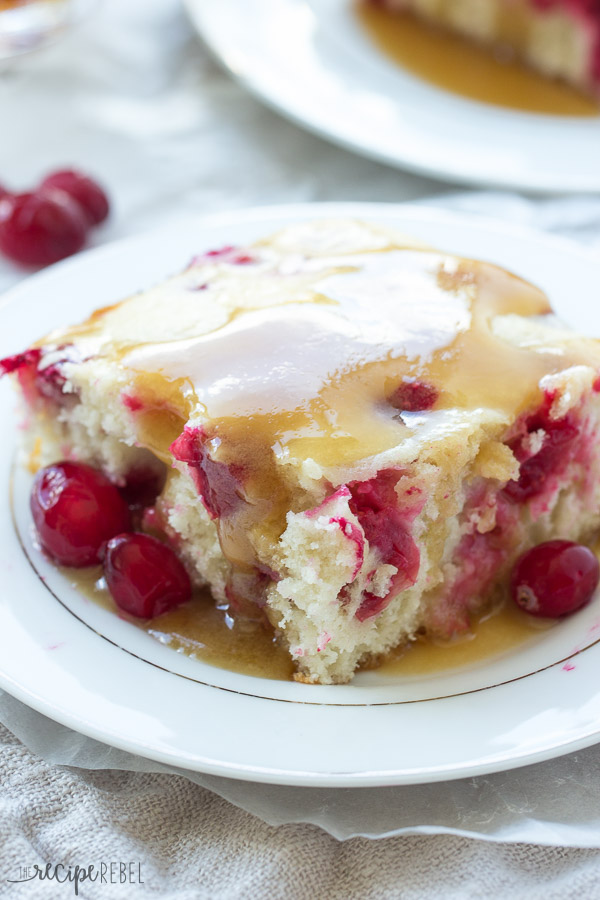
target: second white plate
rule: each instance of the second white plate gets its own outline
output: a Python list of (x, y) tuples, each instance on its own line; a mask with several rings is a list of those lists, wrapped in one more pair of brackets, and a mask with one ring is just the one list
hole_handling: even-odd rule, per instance
[(600, 191), (600, 118), (577, 118), (515, 112), (462, 98), (425, 83), (388, 60), (372, 43), (354, 16), (350, 0), (222, 0), (185, 0), (194, 25), (225, 66), (248, 88), (286, 116), (323, 137), (366, 156), (425, 175), (462, 183), (519, 188), (535, 191), (576, 192)]

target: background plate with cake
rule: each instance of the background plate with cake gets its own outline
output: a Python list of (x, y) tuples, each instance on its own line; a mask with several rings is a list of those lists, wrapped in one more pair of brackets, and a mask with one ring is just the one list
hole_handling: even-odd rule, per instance
[[(197, 0), (185, 0), (198, 31), (224, 65), (252, 92), (291, 119), (335, 143), (377, 160), (426, 175), (456, 182), (543, 191), (600, 191), (600, 118), (595, 110), (597, 21), (574, 4), (556, 4), (547, 11), (535, 10), (541, 25), (534, 33), (525, 26), (509, 29), (505, 23), (524, 22), (522, 3), (420, 3), (436, 21), (435, 29), (374, 5), (343, 0), (250, 0), (242, 6), (231, 0), (213, 4)], [(448, 27), (448, 15), (439, 10), (461, 9), (476, 38), (463, 39), (464, 28)], [(554, 79), (558, 74), (586, 89), (583, 94)], [(494, 9), (512, 8), (496, 30)], [(519, 66), (519, 57), (530, 59), (536, 67)], [(399, 45), (399, 39), (409, 27), (409, 38)], [(478, 15), (467, 15), (472, 4)]]

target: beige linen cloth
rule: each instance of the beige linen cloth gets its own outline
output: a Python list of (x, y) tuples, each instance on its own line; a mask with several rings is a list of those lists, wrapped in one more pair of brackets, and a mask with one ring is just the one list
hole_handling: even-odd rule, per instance
[(144, 897), (160, 897), (164, 900), (231, 900), (241, 898), (360, 900), (459, 900), (477, 898), (524, 900), (577, 900), (600, 897), (600, 869), (597, 851), (485, 842), (447, 835), (406, 836), (370, 841), (359, 837), (341, 843), (311, 824), (271, 826), (181, 776), (117, 771), (93, 771), (49, 766), (31, 753), (4, 727), (0, 728), (0, 896), (36, 899), (74, 897), (73, 885), (34, 880), (14, 885), (6, 879), (19, 879), (21, 867), (59, 863), (86, 866), (115, 861), (135, 862), (135, 883), (82, 884), (78, 896), (95, 900), (140, 900)]
[[(134, 864), (143, 882), (82, 883), (80, 898), (322, 898), (533, 898), (600, 898), (600, 813), (600, 747), (523, 771), (446, 785), (371, 791), (323, 791), (252, 786), (203, 776), (201, 785), (179, 775), (147, 770), (148, 762), (83, 739), (0, 695), (0, 896), (57, 899), (75, 896), (72, 883), (21, 881), (36, 866)], [(447, 185), (393, 171), (330, 146), (270, 113), (219, 70), (195, 38), (177, 0), (104, 0), (95, 17), (56, 46), (0, 73), (0, 181), (24, 190), (50, 169), (70, 164), (90, 170), (106, 183), (114, 199), (114, 215), (93, 239), (98, 242), (114, 239), (188, 215), (264, 203), (322, 200), (415, 200), (437, 194), (436, 203), (465, 207), (565, 234), (600, 246), (600, 201), (594, 198), (532, 201), (517, 196), (472, 194), (451, 197)], [(363, 837), (336, 840), (351, 833), (378, 834), (403, 826), (421, 833), (370, 840)], [(22, 274), (0, 259), (0, 291), (17, 282)], [(438, 832), (446, 829), (477, 835), (478, 839)]]

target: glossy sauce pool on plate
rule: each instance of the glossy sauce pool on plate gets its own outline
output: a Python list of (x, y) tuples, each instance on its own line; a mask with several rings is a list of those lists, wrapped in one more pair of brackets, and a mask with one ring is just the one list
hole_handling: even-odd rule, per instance
[(361, 23), (376, 45), (389, 57), (408, 71), (437, 86), (474, 100), (522, 111), (568, 116), (598, 116), (600, 111), (596, 102), (569, 86), (542, 76), (515, 60), (497, 58), (488, 48), (480, 47), (461, 37), (423, 23), (412, 15), (384, 10), (370, 3), (357, 3), (357, 14)]
[[(216, 608), (210, 596), (200, 594), (189, 604), (143, 625), (152, 636), (171, 647), (212, 665), (246, 674), (270, 679), (291, 680), (295, 668), (287, 651), (277, 644), (271, 631), (258, 623), (232, 619), (225, 609)], [(419, 676), (466, 667), (500, 656), (533, 639), (549, 626), (547, 622), (534, 619), (507, 604), (491, 614), (475, 622), (472, 631), (452, 641), (438, 642), (422, 639), (391, 652), (383, 664), (376, 669), (383, 674), (400, 677)]]
[[(292, 680), (294, 667), (288, 652), (276, 642), (272, 630), (259, 623), (230, 617), (227, 607), (218, 607), (208, 592), (196, 591), (192, 602), (148, 622), (130, 621), (147, 631), (152, 637), (176, 651), (214, 666), (247, 675), (276, 680)], [(394, 649), (377, 669), (382, 675), (408, 678), (467, 668), (502, 656), (536, 639), (553, 624), (548, 620), (534, 619), (506, 602), (474, 622), (471, 631), (451, 641), (432, 641), (421, 637), (413, 643)], [(117, 610), (102, 580), (100, 566), (86, 570), (62, 569), (74, 586), (97, 603), (117, 614)]]

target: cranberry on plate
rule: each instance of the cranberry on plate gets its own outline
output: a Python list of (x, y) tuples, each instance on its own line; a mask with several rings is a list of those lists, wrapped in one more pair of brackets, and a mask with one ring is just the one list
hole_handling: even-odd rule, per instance
[(511, 581), (511, 592), (514, 602), (527, 613), (541, 617), (560, 617), (568, 615), (585, 606), (592, 598), (600, 577), (600, 566), (594, 553), (588, 547), (564, 540), (554, 540), (537, 545), (520, 557), (513, 570)]
[(132, 527), (130, 511), (116, 487), (102, 473), (87, 465), (67, 461), (54, 464), (39, 471), (34, 481), (30, 501), (32, 513), (41, 546), (54, 560), (63, 565), (78, 567), (90, 566), (100, 561), (100, 551), (107, 541), (116, 534)]
[(143, 533), (124, 533), (112, 538), (107, 544), (104, 559), (104, 573), (109, 590), (117, 606), (122, 610), (139, 618), (149, 619), (163, 614), (191, 599), (191, 584), (187, 572), (171, 548), (156, 538)]

